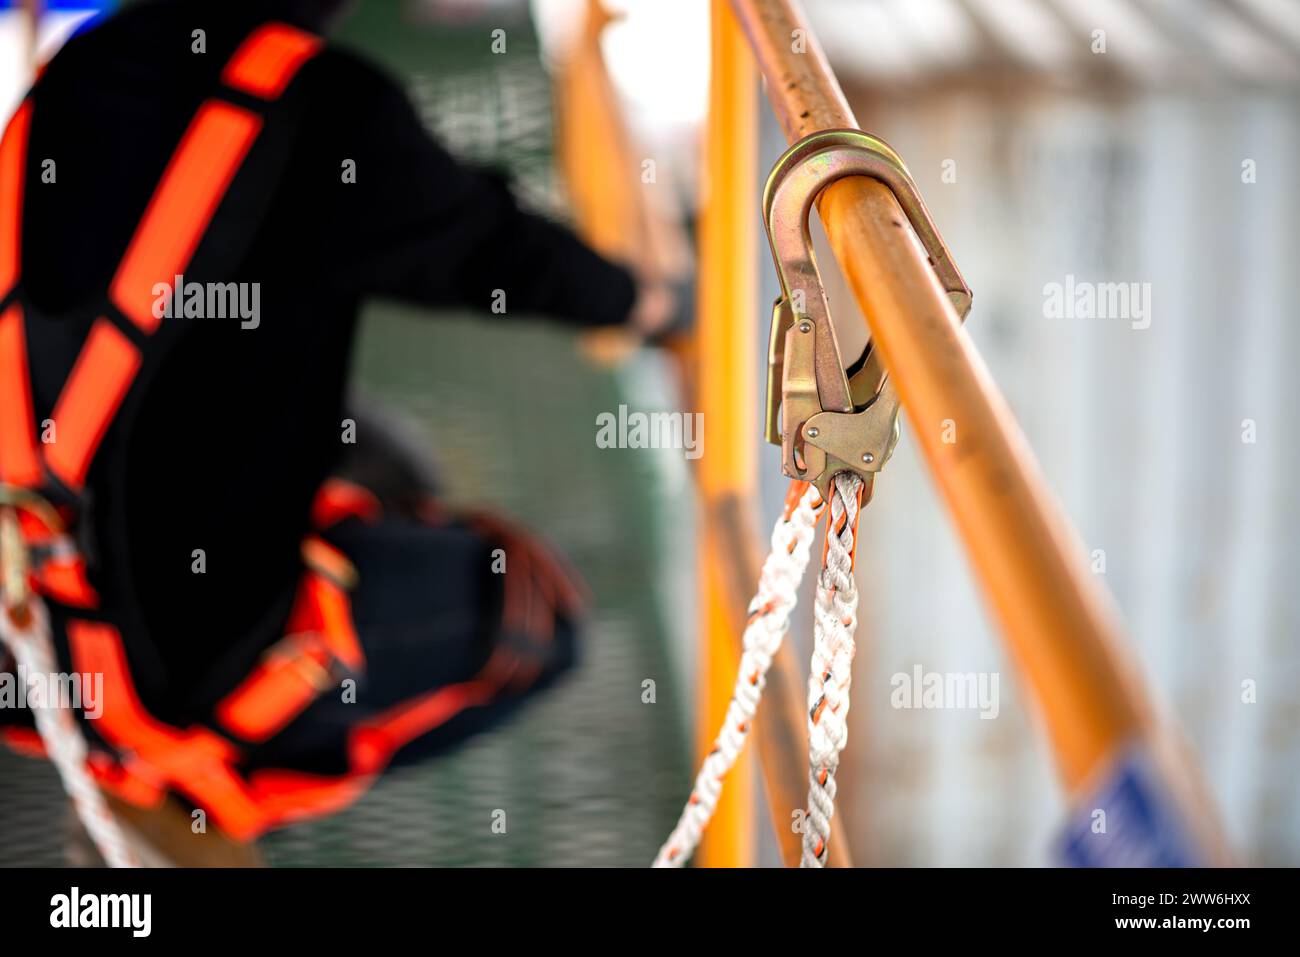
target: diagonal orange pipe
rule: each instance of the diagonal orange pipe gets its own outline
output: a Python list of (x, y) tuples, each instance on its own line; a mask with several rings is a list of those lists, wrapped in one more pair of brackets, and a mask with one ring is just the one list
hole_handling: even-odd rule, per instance
[[(1012, 654), (1033, 693), (1067, 790), (1084, 793), (1123, 751), (1134, 745), (1145, 745), (1210, 862), (1226, 862), (1228, 854), (1195, 765), (1172, 725), (1158, 716), (1126, 644), (1112, 599), (1085, 565), (1083, 546), (1048, 487), (1005, 401), (950, 304), (919, 245), (909, 240), (904, 213), (888, 188), (870, 178), (854, 177), (834, 182), (819, 198), (818, 209), (832, 246), (897, 389), (919, 447), (950, 510)], [(730, 0), (767, 82), (767, 93), (789, 142), (821, 129), (858, 126), (796, 0)]]

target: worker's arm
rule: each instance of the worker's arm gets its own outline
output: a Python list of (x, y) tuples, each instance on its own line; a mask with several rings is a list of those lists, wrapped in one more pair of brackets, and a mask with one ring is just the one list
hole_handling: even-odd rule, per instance
[[(672, 312), (664, 290), (651, 283), (639, 284), (629, 272), (586, 247), (569, 229), (520, 208), (502, 176), (457, 162), (427, 131), (403, 92), (372, 70), (357, 88), (342, 94), (352, 100), (351, 108), (365, 110), (358, 129), (335, 132), (343, 157), (355, 160), (355, 183), (329, 183), (329, 189), (347, 227), (345, 249), (339, 250), (333, 279), (352, 293), (390, 296), (432, 306), (456, 305), (509, 316), (546, 316), (583, 326), (630, 324), (649, 334)], [(328, 111), (331, 97), (319, 97), (315, 109)], [(346, 111), (333, 117), (347, 125)]]

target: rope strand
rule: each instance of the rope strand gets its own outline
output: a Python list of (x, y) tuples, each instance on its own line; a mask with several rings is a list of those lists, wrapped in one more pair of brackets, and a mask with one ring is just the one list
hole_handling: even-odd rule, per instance
[(808, 685), (809, 779), (808, 807), (804, 822), (802, 867), (825, 867), (837, 786), (835, 775), (848, 735), (849, 690), (851, 683), (858, 596), (853, 573), (863, 481), (857, 474), (842, 472), (834, 477), (830, 506), (831, 512), (815, 600), (814, 644)]
[(690, 796), (679, 820), (653, 862), (654, 867), (682, 867), (692, 855), (717, 805), (725, 777), (739, 756), (765, 686), (766, 673), (788, 629), (790, 615), (797, 602), (797, 590), (807, 567), (816, 526), (826, 504), (817, 489), (800, 482), (792, 483), (784, 512), (771, 534), (771, 550), (763, 564), (756, 593), (749, 606), (742, 655), (730, 705), (720, 731), (695, 780)]
[[(97, 786), (86, 770), (87, 745), (71, 709), (59, 707), (57, 701), (44, 700), (37, 703), (29, 703), (39, 735), (81, 822), (106, 863), (111, 867), (139, 867), (140, 863), (128, 839)], [(22, 628), (5, 609), (0, 608), (0, 638), (10, 650), (19, 669), (28, 675), (52, 676), (58, 672), (44, 603), (32, 595), (26, 607), (31, 619)]]

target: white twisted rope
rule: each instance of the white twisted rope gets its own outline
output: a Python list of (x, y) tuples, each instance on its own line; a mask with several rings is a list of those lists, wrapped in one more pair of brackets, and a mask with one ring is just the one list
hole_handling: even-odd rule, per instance
[(847, 723), (858, 597), (853, 571), (862, 479), (853, 473), (841, 472), (835, 475), (822, 569), (818, 581), (815, 604), (814, 647), (809, 678), (809, 797), (803, 832), (802, 867), (825, 867), (837, 786), (835, 775), (848, 735)]
[[(111, 867), (138, 867), (139, 863), (130, 843), (86, 769), (87, 746), (70, 708), (59, 707), (58, 701), (41, 701), (37, 703), (29, 702), (38, 732), (83, 825), (105, 861)], [(52, 676), (57, 673), (57, 661), (53, 651), (47, 612), (42, 602), (33, 596), (26, 605), (31, 615), (25, 627), (20, 627), (4, 609), (0, 607), (0, 638), (10, 650), (18, 667), (25, 673)]]
[(749, 615), (743, 638), (743, 651), (730, 705), (720, 731), (695, 780), (690, 797), (678, 821), (653, 862), (653, 867), (681, 867), (691, 857), (716, 807), (725, 777), (739, 756), (765, 686), (765, 676), (787, 630), (791, 612), (797, 601), (797, 590), (805, 572), (817, 523), (826, 504), (815, 487), (809, 485), (794, 504), (788, 498), (786, 511), (774, 527), (771, 538), (771, 550), (763, 564), (756, 593), (749, 606)]

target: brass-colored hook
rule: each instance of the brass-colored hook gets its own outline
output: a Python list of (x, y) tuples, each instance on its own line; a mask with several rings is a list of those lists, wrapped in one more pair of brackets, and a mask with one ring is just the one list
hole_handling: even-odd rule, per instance
[(765, 430), (767, 441), (783, 446), (783, 474), (816, 484), (825, 496), (831, 477), (843, 469), (859, 473), (869, 484), (888, 459), (898, 439), (897, 397), (872, 347), (851, 378), (842, 362), (823, 286), (812, 249), (808, 219), (820, 191), (838, 179), (858, 175), (874, 178), (891, 189), (926, 251), (938, 279), (963, 320), (970, 309), (972, 293), (961, 276), (901, 158), (885, 141), (858, 130), (840, 129), (815, 132), (792, 145), (775, 164), (764, 189), (764, 221), (782, 292), (774, 307), (769, 344)]

